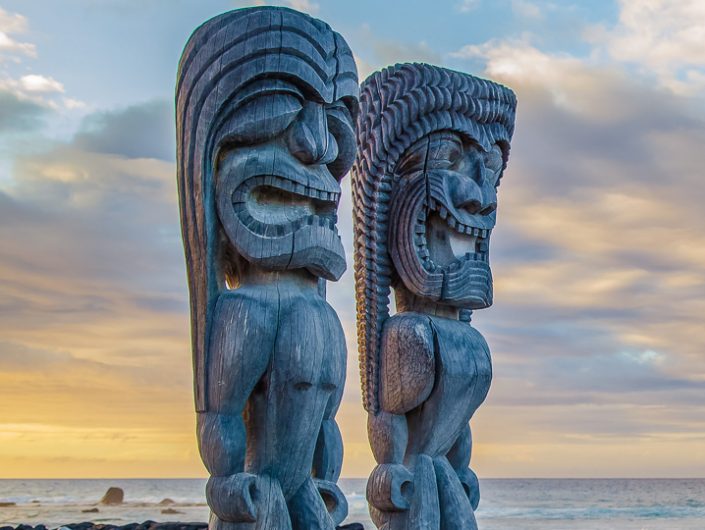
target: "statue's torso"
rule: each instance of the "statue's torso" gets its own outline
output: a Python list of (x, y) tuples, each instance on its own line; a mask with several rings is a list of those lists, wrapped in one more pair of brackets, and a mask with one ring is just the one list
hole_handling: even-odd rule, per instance
[[(452, 446), (486, 396), (490, 386), (492, 372), (490, 352), (486, 342), (480, 333), (466, 322), (419, 313), (406, 312), (395, 315), (388, 322), (387, 326), (394, 326), (395, 318), (413, 319), (427, 329), (433, 341), (434, 368), (427, 376), (433, 379), (431, 392), (424, 401), (406, 414), (409, 430), (409, 440), (407, 458), (417, 454), (426, 454), (433, 457), (445, 455)], [(405, 354), (413, 362), (414, 352), (406, 350)]]
[[(243, 287), (224, 293), (219, 300), (214, 321), (216, 326), (232, 326), (232, 339), (228, 345), (221, 342), (211, 345), (209, 365), (224, 376), (209, 383), (214, 406), (234, 407), (241, 398), (242, 386), (257, 382), (245, 405), (244, 415), (247, 428), (247, 452), (245, 470), (257, 474), (266, 473), (279, 479), (286, 497), (310, 475), (310, 465), (325, 410), (340, 398), (345, 378), (346, 351), (343, 331), (337, 316), (329, 304), (312, 289), (303, 290), (296, 285), (281, 283)], [(211, 377), (218, 377), (211, 368)]]

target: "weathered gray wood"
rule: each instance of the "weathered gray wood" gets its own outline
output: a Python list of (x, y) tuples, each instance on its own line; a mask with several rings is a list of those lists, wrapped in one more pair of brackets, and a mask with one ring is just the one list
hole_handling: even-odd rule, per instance
[[(368, 481), (367, 495), (373, 520), (383, 530), (476, 530), (474, 512), (480, 499), (477, 476), (469, 468), (472, 442), (469, 421), (489, 391), (492, 373), (489, 348), (481, 335), (469, 323), (472, 311), (492, 304), (492, 278), (489, 263), (489, 238), (496, 219), (497, 187), (507, 161), (514, 122), (516, 101), (513, 92), (503, 86), (462, 73), (422, 64), (403, 64), (375, 73), (362, 84), (358, 130), (358, 157), (353, 169), (353, 191), (358, 338), (364, 405), (368, 412), (368, 434), (377, 465)], [(389, 316), (389, 298), (394, 288), (398, 313)]]
[(333, 530), (347, 515), (347, 502), (336, 484), (342, 464), (343, 447), (335, 416), (342, 396), (346, 361), (345, 340), (339, 318), (325, 300), (325, 280), (338, 280), (345, 268), (344, 250), (336, 227), (341, 178), (347, 173), (355, 157), (355, 124), (359, 91), (354, 61), (346, 42), (325, 23), (289, 9), (266, 7), (232, 11), (210, 20), (196, 30), (186, 46), (180, 63), (176, 99), (179, 197), (191, 303), (194, 373), (199, 449), (210, 475), (206, 493), (212, 512), (210, 528), (226, 530)]

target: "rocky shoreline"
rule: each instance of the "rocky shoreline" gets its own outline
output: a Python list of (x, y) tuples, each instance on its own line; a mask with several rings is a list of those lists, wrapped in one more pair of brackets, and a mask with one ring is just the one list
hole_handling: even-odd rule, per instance
[[(88, 522), (67, 524), (56, 527), (56, 530), (206, 530), (208, 527), (208, 523), (184, 523), (180, 522), (166, 523), (159, 523), (155, 521), (145, 521), (141, 523), (133, 523), (122, 525), (105, 524)], [(41, 524), (35, 526), (24, 524), (16, 526), (0, 526), (0, 530), (52, 530)], [(360, 523), (352, 523), (337, 527), (340, 530), (366, 530)]]

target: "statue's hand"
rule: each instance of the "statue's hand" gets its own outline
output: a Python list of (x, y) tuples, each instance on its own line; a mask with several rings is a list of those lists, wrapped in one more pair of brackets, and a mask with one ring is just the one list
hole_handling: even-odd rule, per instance
[(470, 501), (473, 510), (477, 510), (480, 499), (480, 490), (479, 481), (476, 474), (470, 468), (466, 468), (458, 472), (458, 476), (463, 487)]
[(206, 492), (208, 503), (213, 512), (223, 521), (236, 522), (257, 522), (257, 511), (254, 500), (257, 489), (257, 476), (247, 473), (238, 473), (233, 475), (221, 477), (213, 476), (209, 479), (206, 488)]
[(414, 490), (413, 481), (413, 476), (409, 470), (402, 464), (381, 464), (374, 469), (368, 481), (367, 488), (367, 499), (376, 508), (383, 511), (403, 511), (408, 509), (410, 505), (410, 500), (413, 495)]

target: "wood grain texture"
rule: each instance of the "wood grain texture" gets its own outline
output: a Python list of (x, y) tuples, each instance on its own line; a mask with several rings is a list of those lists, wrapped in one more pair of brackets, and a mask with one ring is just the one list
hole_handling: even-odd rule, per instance
[(342, 441), (335, 417), (343, 392), (346, 359), (345, 340), (339, 319), (325, 299), (325, 280), (337, 280), (345, 269), (345, 255), (337, 229), (337, 208), (340, 197), (340, 182), (355, 158), (355, 127), (359, 91), (354, 61), (346, 42), (325, 23), (289, 9), (265, 7), (232, 11), (210, 20), (196, 30), (185, 47), (179, 69), (176, 100), (179, 199), (190, 294), (198, 441), (201, 457), (211, 476), (205, 490), (212, 513), (209, 527), (226, 530), (303, 529), (333, 529), (347, 516), (347, 502), (337, 486), (343, 455)]
[[(377, 465), (368, 481), (367, 494), (373, 521), (382, 530), (474, 530), (479, 491), (477, 476), (469, 469), (472, 443), (469, 421), (488, 393), (492, 376), (490, 351), (483, 337), (470, 324), (471, 311), (491, 305), (493, 297), (489, 252), (490, 235), (496, 221), (497, 187), (507, 163), (517, 100), (507, 87), (466, 74), (424, 64), (402, 64), (375, 73), (362, 84), (358, 130), (358, 156), (353, 169), (353, 193), (358, 340), (364, 405), (368, 412), (368, 434)], [(389, 296), (394, 289), (398, 314), (389, 316)]]

